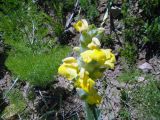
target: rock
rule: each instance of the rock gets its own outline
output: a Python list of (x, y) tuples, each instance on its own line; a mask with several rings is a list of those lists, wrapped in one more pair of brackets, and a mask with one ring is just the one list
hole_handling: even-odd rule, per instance
[(101, 13), (105, 12), (106, 6), (101, 6), (103, 7), (98, 8), (99, 12)]
[(140, 82), (142, 82), (146, 79), (143, 77), (138, 77), (137, 81)]
[(153, 67), (148, 63), (146, 62), (142, 64), (137, 67), (142, 70), (144, 72), (150, 72), (151, 69), (152, 71)]

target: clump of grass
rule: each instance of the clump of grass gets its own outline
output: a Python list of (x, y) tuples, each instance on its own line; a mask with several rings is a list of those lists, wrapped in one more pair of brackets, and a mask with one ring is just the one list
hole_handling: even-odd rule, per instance
[(121, 108), (123, 109), (120, 109), (119, 113), (120, 119), (125, 120), (130, 120), (131, 118), (130, 119), (130, 114), (126, 108)]
[[(131, 117), (133, 117), (131, 113), (132, 112), (134, 111), (134, 118), (139, 119), (151, 119), (158, 120), (160, 115), (160, 110), (159, 112), (160, 107), (160, 103), (159, 105), (160, 99), (160, 91), (157, 80), (155, 80), (153, 75), (146, 75), (145, 79), (149, 82), (133, 89), (122, 90), (122, 96), (121, 94), (122, 104), (122, 108), (119, 113), (120, 117), (126, 119), (131, 119)], [(129, 110), (131, 111), (128, 111)]]
[(137, 81), (137, 79), (141, 74), (141, 73), (138, 69), (132, 68), (133, 69), (130, 68), (128, 69), (127, 69), (123, 71), (122, 72), (117, 78), (117, 80), (119, 80), (121, 82), (129, 83), (133, 83)]
[(14, 75), (18, 76), (21, 80), (25, 80), (29, 82), (34, 85), (45, 86), (50, 82), (54, 79), (53, 78), (57, 71), (58, 67), (61, 62), (62, 59), (67, 55), (70, 50), (71, 49), (67, 46), (58, 46), (51, 50), (50, 52), (46, 53), (33, 54), (32, 52), (19, 52), (11, 51), (9, 54), (8, 58), (5, 63), (9, 70), (11, 70)]
[(149, 78), (150, 80), (150, 81), (147, 85), (143, 85), (145, 86), (139, 88), (138, 90), (134, 90), (131, 94), (132, 98), (131, 101), (130, 101), (133, 106), (135, 106), (135, 108), (139, 111), (138, 114), (139, 119), (159, 119), (160, 115), (160, 103), (159, 105), (160, 101), (160, 89), (158, 89), (157, 82), (153, 78)]
[(8, 101), (9, 99), (9, 104), (5, 109), (2, 114), (2, 118), (5, 118), (6, 119), (11, 117), (17, 114), (18, 113), (22, 112), (25, 108), (26, 107), (26, 103), (21, 91), (18, 89), (15, 88), (10, 91), (9, 92), (7, 95)]

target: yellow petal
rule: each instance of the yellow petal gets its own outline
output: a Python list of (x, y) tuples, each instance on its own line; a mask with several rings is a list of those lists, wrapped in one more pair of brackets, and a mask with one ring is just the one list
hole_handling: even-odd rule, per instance
[(113, 54), (111, 54), (111, 59), (110, 59), (112, 63), (115, 63), (116, 61), (115, 55)]
[(108, 60), (108, 61), (105, 62), (105, 64), (108, 68), (113, 69), (114, 69), (114, 63), (112, 63), (112, 62)]
[(101, 45), (101, 44), (98, 38), (94, 37), (93, 36), (92, 41), (93, 43), (100, 47)]
[(96, 49), (97, 47), (97, 45), (92, 42), (90, 43), (89, 43), (87, 47), (90, 49)]
[(90, 63), (92, 61), (91, 54), (94, 54), (92, 53), (93, 51), (92, 50), (88, 50), (80, 54), (82, 58), (85, 63)]
[(62, 60), (62, 61), (66, 63), (77, 62), (75, 58), (73, 57), (68, 57)]
[(102, 50), (98, 49), (94, 49), (93, 52), (93, 54), (91, 56), (92, 59), (100, 63), (100, 64), (104, 64), (105, 59), (106, 61), (106, 56), (104, 52)]
[(93, 37), (92, 40), (92, 42), (87, 45), (89, 46), (86, 46), (90, 49), (96, 49), (100, 47), (101, 45), (99, 40), (97, 39), (99, 38)]
[(79, 88), (83, 89), (86, 93), (90, 93), (90, 91), (94, 88), (95, 84), (95, 80), (94, 82), (93, 80), (89, 78), (90, 79), (78, 79), (76, 84), (78, 88)]

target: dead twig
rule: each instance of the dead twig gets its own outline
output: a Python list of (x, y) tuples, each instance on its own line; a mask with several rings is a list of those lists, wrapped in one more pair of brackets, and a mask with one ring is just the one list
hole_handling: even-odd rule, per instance
[(4, 97), (5, 99), (7, 95), (10, 91), (15, 85), (18, 80), (18, 79), (17, 77), (14, 81), (14, 82), (7, 92), (6, 93)]
[(65, 27), (67, 29), (71, 23), (72, 21), (72, 19), (76, 12), (74, 11), (76, 10), (78, 6), (79, 0), (77, 0), (74, 6), (74, 7), (73, 11), (71, 15), (67, 21)]

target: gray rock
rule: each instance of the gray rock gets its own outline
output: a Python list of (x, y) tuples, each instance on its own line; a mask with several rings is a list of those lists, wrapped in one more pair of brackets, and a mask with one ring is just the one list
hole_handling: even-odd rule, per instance
[(142, 82), (146, 79), (143, 77), (138, 77), (137, 81), (140, 82)]
[(142, 64), (137, 67), (142, 70), (144, 72), (150, 72), (151, 69), (152, 71), (153, 67), (148, 63), (146, 62)]

